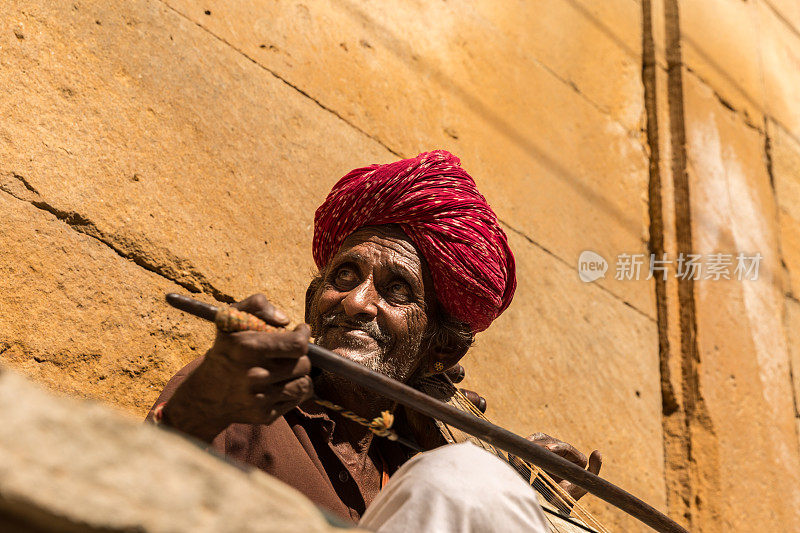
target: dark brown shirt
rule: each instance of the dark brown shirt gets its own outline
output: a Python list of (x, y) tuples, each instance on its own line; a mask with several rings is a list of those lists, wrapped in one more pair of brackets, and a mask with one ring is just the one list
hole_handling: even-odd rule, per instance
[[(336, 415), (331, 416), (315, 403), (309, 401), (290, 411), (269, 425), (232, 424), (212, 441), (211, 448), (227, 457), (256, 467), (297, 489), (322, 508), (347, 521), (356, 522), (380, 490), (383, 478), (395, 472), (408, 457), (406, 450), (398, 444), (374, 436), (366, 457), (360, 457), (348, 446), (339, 441), (339, 432), (334, 432), (337, 422), (344, 421)], [(184, 367), (168, 382), (154, 406), (167, 401), (182, 382), (202, 362), (199, 357)], [(153, 418), (151, 409), (147, 419)]]

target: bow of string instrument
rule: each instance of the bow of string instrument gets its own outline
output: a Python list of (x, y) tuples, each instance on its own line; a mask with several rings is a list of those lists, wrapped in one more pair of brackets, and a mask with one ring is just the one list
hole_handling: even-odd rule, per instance
[[(488, 421), (480, 410), (444, 375), (440, 374), (423, 379), (414, 388), (342, 357), (316, 344), (309, 343), (307, 355), (314, 367), (338, 374), (359, 385), (432, 419), (448, 443), (470, 441), (508, 462), (536, 490), (552, 531), (559, 532), (591, 531), (601, 533), (609, 531), (557, 483), (552, 476), (567, 480), (643, 522), (656, 531), (667, 533), (688, 533), (684, 528), (648, 504), (617, 486), (546, 449)], [(167, 302), (174, 307), (214, 323), (220, 331), (231, 332), (248, 330), (271, 331), (276, 330), (255, 316), (231, 307), (216, 307), (182, 295), (171, 293), (166, 296)], [(387, 412), (371, 421), (323, 399), (315, 397), (316, 402), (370, 428), (377, 435), (397, 441), (418, 451), (423, 451), (416, 443), (397, 434), (392, 428), (392, 414)]]

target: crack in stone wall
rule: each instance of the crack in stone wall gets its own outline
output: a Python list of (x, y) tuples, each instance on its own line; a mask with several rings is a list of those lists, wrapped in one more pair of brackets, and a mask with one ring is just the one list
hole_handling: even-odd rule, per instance
[[(780, 228), (780, 213), (781, 209), (778, 198), (775, 181), (772, 148), (772, 141), (768, 124), (769, 117), (765, 116), (763, 130), (765, 163), (776, 208), (775, 212), (776, 226)], [(797, 302), (796, 298), (792, 293), (790, 279), (791, 275), (784, 259), (781, 235), (780, 230), (777, 234), (777, 246), (783, 278), (785, 282), (784, 296), (786, 300)], [(793, 393), (792, 400), (795, 418), (800, 420), (800, 405), (798, 405), (798, 392), (795, 386), (795, 376), (800, 369), (794, 367), (793, 358), (789, 357), (788, 366), (790, 386)], [(787, 305), (785, 303), (784, 308), (783, 325), (785, 330), (791, 327)], [(795, 429), (800, 442), (800, 424), (796, 424)]]
[[(235, 301), (234, 297), (216, 288), (190, 261), (176, 257), (168, 250), (145, 250), (137, 240), (118, 235), (108, 235), (97, 227), (95, 223), (80, 213), (61, 209), (44, 199), (31, 183), (18, 173), (13, 172), (0, 183), (0, 190), (20, 201), (26, 202), (41, 210), (48, 212), (67, 225), (73, 230), (93, 238), (108, 247), (121, 257), (131, 261), (146, 270), (156, 274), (194, 293), (205, 292), (220, 302), (231, 303)], [(152, 261), (152, 255), (164, 255), (167, 259), (163, 262)]]
[[(764, 132), (745, 111), (737, 107), (727, 99), (720, 94), (714, 87), (712, 83), (701, 75), (694, 69), (688, 65), (683, 64), (684, 69), (705, 85), (711, 92), (720, 104), (735, 114), (741, 119), (741, 123), (746, 126), (763, 134)], [(759, 106), (758, 110), (765, 114), (767, 114), (765, 110)]]
[(403, 155), (398, 151), (390, 147), (380, 139), (370, 134), (353, 123), (348, 120), (334, 109), (324, 104), (312, 95), (278, 74), (253, 58), (244, 51), (238, 48), (219, 35), (211, 31), (207, 28), (191, 19), (181, 12), (171, 6), (163, 0), (159, 0), (165, 7), (188, 22), (193, 24), (199, 28), (235, 51), (276, 78), (277, 79), (317, 105), (322, 109), (332, 114), (350, 127), (377, 143), (394, 155), (401, 158), (408, 157)]
[[(504, 220), (498, 219), (502, 226), (520, 236), (533, 246), (544, 252), (568, 267), (573, 268), (573, 264), (569, 263), (535, 240), (522, 231), (512, 226)], [(634, 310), (649, 320), (655, 320), (651, 316), (631, 303), (625, 300), (607, 288), (601, 285), (593, 285), (593, 287), (602, 290), (624, 305)]]

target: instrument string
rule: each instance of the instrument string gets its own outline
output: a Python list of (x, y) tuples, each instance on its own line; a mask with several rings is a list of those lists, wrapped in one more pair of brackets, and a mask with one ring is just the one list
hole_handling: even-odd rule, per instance
[[(586, 509), (580, 504), (558, 483), (549, 475), (541, 469), (513, 456), (509, 456), (492, 445), (474, 437), (472, 441), (478, 443), (485, 449), (496, 455), (510, 464), (529, 480), (529, 484), (566, 515), (572, 514), (578, 517), (601, 533), (608, 533), (607, 529)], [(478, 417), (486, 419), (485, 415), (459, 390), (455, 388), (454, 397), (459, 405)], [(552, 497), (553, 501), (548, 496)]]

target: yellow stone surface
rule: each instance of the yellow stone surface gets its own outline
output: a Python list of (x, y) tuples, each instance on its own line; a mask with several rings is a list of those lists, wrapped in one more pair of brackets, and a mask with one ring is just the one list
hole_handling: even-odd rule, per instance
[(785, 303), (785, 308), (786, 316), (785, 321), (792, 373), (792, 378), (794, 390), (794, 398), (795, 418), (797, 425), (797, 429), (800, 430), (800, 417), (798, 411), (798, 406), (800, 406), (800, 302), (792, 298), (786, 298)]
[[(390, 2), (163, 0), (49, 2), (9, 0), (0, 18), (0, 292), (0, 359), (54, 389), (112, 404), (141, 417), (170, 375), (209, 346), (213, 329), (164, 306), (164, 291), (192, 292), (209, 302), (231, 301), (261, 291), (299, 320), (303, 294), (314, 268), (310, 254), (313, 212), (338, 177), (357, 166), (443, 147), (457, 154), (497, 212), (517, 257), (519, 286), (515, 302), (466, 357), (467, 384), (488, 398), (490, 418), (520, 433), (543, 431), (605, 455), (602, 475), (692, 525), (692, 531), (781, 530), (800, 519), (798, 294), (800, 290), (800, 8), (790, 0), (608, 0)], [(664, 249), (675, 256), (679, 213), (690, 213), (694, 252), (762, 253), (759, 281), (699, 281), (684, 302), (673, 277), (658, 309), (653, 280), (614, 280), (617, 254), (649, 254), (652, 178), (660, 179)], [(586, 284), (576, 274), (578, 255), (592, 249), (610, 262), (605, 279)], [(586, 503), (615, 531), (645, 531), (644, 527), (589, 497)], [(645, 99), (642, 42), (652, 37), (656, 65), (651, 98)], [(689, 206), (675, 200), (683, 156), (689, 173)], [(697, 329), (698, 359), (690, 365), (680, 347), (694, 325)], [(681, 64), (667, 70), (670, 38), (680, 36)], [(648, 109), (660, 138), (649, 145), (645, 129)], [(668, 76), (681, 74), (683, 85), (668, 91)], [(653, 27), (644, 35), (643, 13), (649, 9)], [(672, 390), (675, 405), (663, 405), (662, 390)], [(658, 146), (659, 160), (651, 169), (651, 146)]]
[(779, 214), (779, 219), (781, 234), (781, 242), (782, 258), (786, 269), (786, 273), (788, 289), (791, 295), (796, 295), (800, 293), (800, 222), (796, 218), (782, 209)]
[(764, 6), (770, 9), (786, 26), (792, 33), (800, 34), (800, 4), (792, 0), (761, 0)]
[(159, 2), (140, 1), (132, 3), (82, 2), (77, 4), (17, 2), (7, 8), (14, 14), (2, 18), (3, 85), (15, 88), (12, 97), (0, 100), (0, 155), (3, 176), (18, 174), (56, 210), (78, 213), (91, 222), (91, 229), (113, 248), (190, 289), (239, 299), (259, 290), (271, 295), (297, 315), (303, 307), (299, 299), (313, 268), (309, 251), (313, 213), (332, 183), (356, 164), (390, 160), (390, 153), (226, 45)]
[[(517, 253), (519, 280), (527, 280), (520, 287), (510, 308), (480, 337), (463, 364), (468, 368), (465, 386), (485, 393), (488, 404), (487, 417), (521, 435), (541, 431), (566, 441), (587, 452), (599, 448), (606, 459), (602, 472), (604, 476), (661, 509), (665, 508), (661, 420), (652, 414), (660, 412), (659, 371), (655, 321), (630, 306), (620, 305), (618, 299), (597, 285), (583, 283), (573, 274), (572, 265), (566, 265), (512, 233), (509, 243)], [(636, 521), (596, 500), (587, 504), (612, 530), (629, 531), (641, 527)]]
[(179, 286), (119, 256), (105, 245), (75, 229), (51, 214), (4, 192), (11, 185), (0, 183), (0, 256), (0, 307), (3, 317), (0, 321), (0, 358), (52, 389), (81, 397), (96, 399), (142, 415), (157, 397), (166, 380), (180, 367), (204, 352), (213, 335), (213, 328), (193, 318), (184, 316), (164, 305), (163, 294), (182, 290)]
[[(711, 89), (692, 75), (684, 76), (684, 88), (694, 240), (697, 253), (762, 254), (757, 280), (716, 280), (707, 273), (695, 284), (698, 350), (698, 399), (692, 430), (696, 483), (703, 498), (713, 494), (714, 500), (697, 503), (703, 526), (710, 531), (746, 531), (756, 523), (766, 530), (777, 530), (800, 519), (800, 459), (795, 421), (789, 353), (784, 325), (784, 303), (776, 207), (764, 156), (764, 136), (719, 102)], [(760, 494), (754, 501), (749, 495)]]
[[(764, 86), (766, 101), (766, 108), (773, 120), (782, 125), (795, 141), (800, 142), (800, 109), (797, 104), (800, 99), (800, 31), (782, 14), (791, 12), (788, 5), (782, 6), (783, 12), (776, 10), (769, 0), (761, 0), (758, 4), (759, 25), (762, 41), (759, 47), (763, 71)], [(800, 4), (795, 3), (792, 12), (796, 15), (800, 10)]]
[(742, 112), (744, 117), (752, 124), (762, 125), (765, 106), (765, 96), (760, 54), (760, 45), (766, 33), (759, 25), (759, 10), (755, 2), (729, 2), (725, 0), (684, 0), (679, 2), (681, 43), (684, 64), (712, 87), (727, 104)]
[[(598, 4), (558, 1), (551, 5), (531, 5), (522, 10), (501, 8), (496, 4), (317, 2), (297, 3), (250, 0), (233, 4), (217, 1), (201, 5), (181, 0), (169, 0), (170, 6), (333, 111), (406, 158), (433, 148), (446, 148), (459, 155), (492, 205), (500, 206), (502, 220), (569, 264), (576, 264), (580, 252), (593, 249), (612, 263), (619, 253), (645, 253), (647, 163), (639, 133), (642, 105), (638, 43), (634, 37), (635, 4), (618, 1)], [(616, 282), (611, 275), (600, 283), (643, 312), (650, 313), (652, 295), (648, 283)], [(512, 17), (520, 27), (550, 27), (547, 34), (503, 31)], [(571, 61), (581, 51), (604, 58), (600, 63)], [(614, 20), (631, 20), (634, 27), (614, 27)], [(531, 36), (541, 37), (538, 45), (530, 45)], [(575, 34), (585, 35), (586, 41), (576, 40)], [(550, 35), (555, 44), (545, 46)]]
[(782, 126), (770, 120), (766, 131), (770, 141), (770, 159), (775, 192), (778, 206), (778, 218), (780, 226), (781, 255), (785, 272), (784, 288), (795, 297), (800, 293), (800, 144)]
[(781, 126), (769, 120), (767, 131), (770, 141), (770, 155), (774, 185), (779, 208), (795, 219), (800, 221), (800, 143)]

